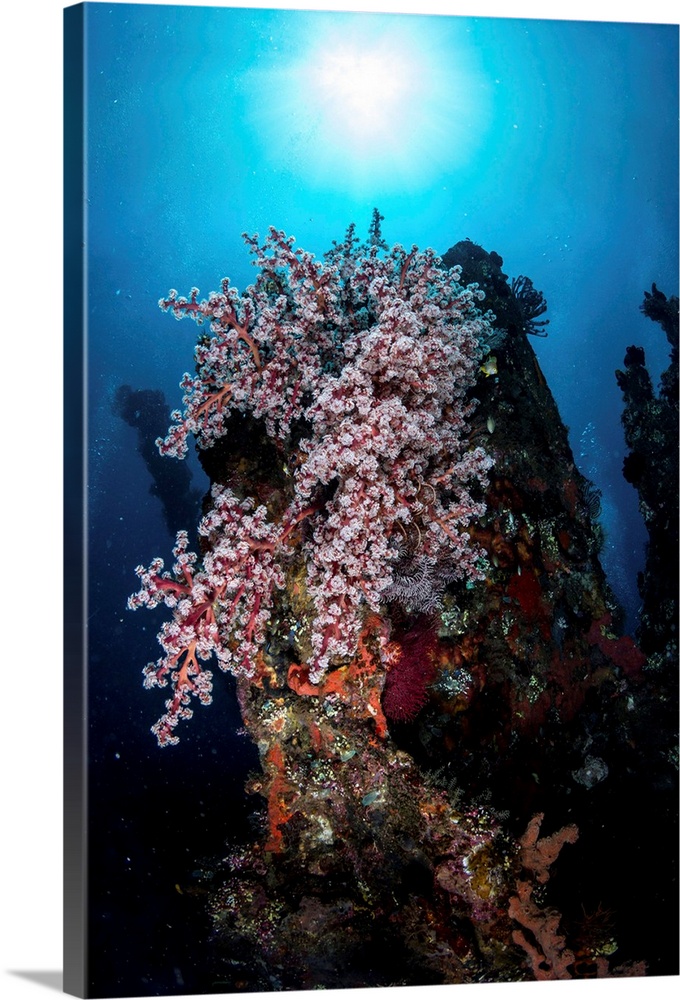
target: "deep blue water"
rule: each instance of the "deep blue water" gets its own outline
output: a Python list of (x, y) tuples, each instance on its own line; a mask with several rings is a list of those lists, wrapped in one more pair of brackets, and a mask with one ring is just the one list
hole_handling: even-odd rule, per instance
[[(644, 347), (655, 381), (668, 360), (661, 329), (641, 315), (638, 307), (653, 281), (668, 295), (678, 293), (678, 32), (675, 26), (588, 23), (101, 4), (86, 7), (89, 397), (89, 466), (93, 755), (98, 762), (95, 820), (107, 825), (106, 851), (96, 855), (93, 887), (98, 931), (100, 991), (143, 993), (151, 980), (161, 992), (188, 985), (178, 964), (174, 981), (161, 982), (141, 944), (116, 947), (101, 928), (124, 926), (129, 940), (144, 935), (144, 899), (159, 894), (153, 859), (133, 849), (155, 830), (158, 870), (175, 858), (178, 872), (164, 887), (171, 908), (174, 886), (200, 853), (220, 846), (184, 843), (176, 821), (176, 795), (186, 796), (186, 812), (205, 815), (205, 829), (222, 813), (228, 793), (238, 802), (244, 772), (255, 764), (254, 754), (234, 732), (239, 720), (226, 695), (185, 729), (180, 747), (159, 752), (147, 729), (161, 712), (161, 696), (141, 689), (141, 668), (158, 654), (155, 633), (162, 617), (125, 611), (126, 596), (135, 589), (134, 566), (170, 553), (171, 541), (133, 432), (111, 409), (118, 385), (160, 389), (172, 407), (180, 404), (179, 379), (191, 366), (196, 327), (161, 314), (156, 301), (170, 289), (211, 291), (225, 274), (242, 289), (255, 277), (239, 234), (279, 227), (320, 256), (353, 220), (364, 236), (375, 205), (383, 215), (386, 241), (444, 250), (466, 236), (503, 256), (505, 273), (529, 276), (548, 300), (548, 337), (531, 341), (563, 416), (579, 468), (602, 489), (606, 570), (634, 630), (638, 601), (634, 577), (644, 562), (645, 534), (634, 493), (620, 474), (625, 449), (620, 422), (622, 403), (614, 375), (630, 343)], [(137, 804), (145, 798), (153, 815), (135, 820)], [(194, 463), (194, 486), (203, 489), (206, 481)]]

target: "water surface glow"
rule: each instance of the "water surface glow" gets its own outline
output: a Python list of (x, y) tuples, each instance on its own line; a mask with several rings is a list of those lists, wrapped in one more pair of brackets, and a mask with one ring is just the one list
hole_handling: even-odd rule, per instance
[(453, 169), (469, 162), (482, 143), (487, 115), (484, 81), (463, 43), (453, 59), (449, 37), (446, 51), (442, 44), (441, 21), (430, 23), (406, 17), (367, 19), (328, 18), (299, 36), (296, 50), (277, 56), (271, 65), (249, 71), (245, 91), (248, 96), (247, 120), (263, 157), (283, 163), (305, 185), (355, 193), (378, 186), (382, 191), (424, 190), (444, 168)]

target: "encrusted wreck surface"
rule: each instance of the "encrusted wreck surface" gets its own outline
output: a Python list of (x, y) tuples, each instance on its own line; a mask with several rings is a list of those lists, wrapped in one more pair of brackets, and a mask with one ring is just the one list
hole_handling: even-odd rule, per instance
[(649, 536), (646, 565), (640, 581), (640, 590), (643, 601), (640, 634), (641, 648), (660, 665), (667, 659), (674, 674), (677, 663), (678, 538), (678, 297), (668, 298), (653, 285), (651, 292), (646, 292), (640, 311), (662, 326), (670, 347), (670, 365), (662, 375), (659, 391), (655, 392), (645, 365), (644, 351), (634, 346), (628, 348), (624, 361), (624, 369), (615, 373), (624, 398), (623, 425), (630, 452), (624, 460), (623, 475), (638, 490), (640, 508)]
[[(252, 670), (233, 672), (244, 726), (259, 751), (261, 770), (250, 778), (255, 832), (249, 842), (233, 845), (205, 882), (213, 924), (214, 963), (209, 974), (213, 990), (269, 990), (571, 978), (652, 973), (640, 913), (650, 908), (673, 920), (667, 879), (645, 880), (635, 866), (660, 830), (664, 860), (672, 856), (673, 781), (671, 713), (653, 728), (657, 672), (647, 670), (649, 652), (621, 631), (622, 615), (600, 565), (599, 492), (577, 469), (565, 429), (527, 334), (542, 335), (540, 295), (525, 281), (511, 285), (501, 271), (502, 259), (464, 241), (443, 256), (446, 267), (462, 266), (461, 284), (478, 283), (496, 320), (484, 330), (485, 343), (469, 381), (466, 452), (492, 457), (470, 489), (471, 515), (464, 526), (477, 561), (464, 577), (451, 572), (440, 555), (425, 568), (415, 559), (430, 522), (438, 517), (436, 456), (412, 479), (411, 512), (389, 539), (401, 538), (398, 572), (377, 600), (360, 604), (356, 635), (322, 671), (313, 665), (331, 640), (318, 634), (319, 601), (310, 587), (309, 563), (315, 517), (326, 515), (342, 490), (337, 476), (307, 492), (310, 514), (294, 506), (293, 483), (309, 458), (309, 427), (295, 424), (282, 445), (256, 414), (234, 408), (226, 421), (227, 432), (198, 453), (216, 491), (206, 498), (205, 515), (213, 518), (218, 490), (229, 491), (232, 512), (246, 496), (265, 509), (293, 550), (284, 563)], [(169, 743), (182, 705), (170, 710), (156, 734)], [(205, 531), (202, 556), (210, 555), (215, 535)], [(275, 545), (261, 528), (259, 552)]]

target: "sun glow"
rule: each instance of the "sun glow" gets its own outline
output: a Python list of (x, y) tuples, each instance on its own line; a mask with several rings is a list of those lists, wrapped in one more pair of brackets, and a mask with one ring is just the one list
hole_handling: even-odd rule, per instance
[(298, 174), (305, 183), (341, 190), (416, 190), (431, 183), (438, 170), (450, 172), (469, 160), (478, 147), (483, 114), (469, 48), (452, 61), (452, 41), (419, 19), (396, 19), (385, 29), (383, 20), (361, 20), (350, 30), (346, 21), (333, 30), (315, 31), (297, 42), (295, 57), (278, 59), (274, 70), (260, 70), (249, 81), (254, 131), (268, 162), (276, 158), (282, 171)]
[(375, 139), (376, 135), (391, 136), (396, 128), (400, 111), (413, 85), (412, 74), (407, 67), (398, 65), (395, 55), (384, 51), (364, 50), (344, 46), (320, 54), (317, 62), (312, 64), (311, 73), (316, 81), (317, 92), (316, 98), (332, 129), (338, 128), (348, 135), (353, 134), (356, 139), (363, 137)]

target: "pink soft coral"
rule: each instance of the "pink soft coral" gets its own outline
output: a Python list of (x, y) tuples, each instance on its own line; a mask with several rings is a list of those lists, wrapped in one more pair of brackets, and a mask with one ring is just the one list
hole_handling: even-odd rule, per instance
[[(241, 297), (225, 278), (220, 291), (201, 301), (195, 288), (187, 300), (172, 292), (160, 307), (210, 327), (196, 348), (196, 374), (183, 376), (184, 412), (175, 411), (167, 439), (157, 442), (162, 452), (183, 458), (190, 433), (204, 450), (229, 433), (229, 415), (238, 410), (261, 420), (284, 460), (293, 457), (292, 498), (284, 515), (271, 522), (266, 510), (220, 486), (213, 489), (213, 506), (198, 529), (208, 540), (202, 571), (194, 573), (194, 558), (179, 539), (173, 576), (161, 573), (161, 561), (138, 571), (144, 585), (129, 606), (168, 604), (175, 615), (158, 636), (166, 656), (146, 670), (147, 685), (173, 683), (175, 692), (156, 731), (160, 743), (174, 742), (176, 720), (189, 715), (189, 696), (210, 699), (210, 675), (199, 663), (215, 653), (222, 669), (254, 677), (257, 656), (272, 609), (273, 591), (283, 586), (283, 566), (291, 555), (293, 527), (306, 520), (306, 529), (297, 539), (315, 612), (311, 634), (310, 682), (317, 684), (331, 665), (354, 655), (366, 610), (378, 611), (387, 601), (402, 600), (409, 610), (427, 610), (450, 579), (480, 579), (479, 552), (466, 529), (485, 509), (473, 492), (485, 480), (491, 461), (483, 449), (467, 447), (468, 392), (474, 383), (489, 322), (476, 305), (482, 296), (476, 287), (461, 288), (459, 272), (442, 270), (433, 250), (406, 252), (399, 244), (383, 255), (380, 240), (358, 251), (352, 226), (343, 244), (336, 244), (324, 263), (293, 246), (293, 240), (273, 228), (262, 244), (257, 237), (245, 237), (261, 273)], [(424, 582), (421, 595), (399, 584), (414, 573)]]
[(143, 585), (128, 601), (128, 608), (154, 607), (163, 602), (173, 610), (173, 619), (163, 625), (158, 638), (165, 654), (157, 662), (148, 664), (144, 672), (146, 687), (173, 685), (173, 696), (166, 703), (166, 714), (152, 727), (160, 745), (177, 743), (173, 730), (179, 720), (191, 718), (190, 697), (195, 694), (204, 705), (212, 701), (212, 674), (200, 665), (215, 654), (221, 669), (253, 677), (257, 652), (264, 639), (265, 628), (270, 616), (273, 588), (283, 586), (283, 576), (275, 552), (285, 552), (285, 543), (280, 528), (268, 522), (266, 508), (261, 506), (254, 510), (252, 501), (239, 501), (230, 490), (215, 485), (212, 491), (213, 507), (199, 524), (199, 534), (211, 541), (200, 572), (193, 572), (197, 556), (187, 550), (188, 540), (186, 532), (178, 532), (172, 575), (163, 571), (163, 560), (155, 559), (148, 568), (138, 567), (136, 571)]

